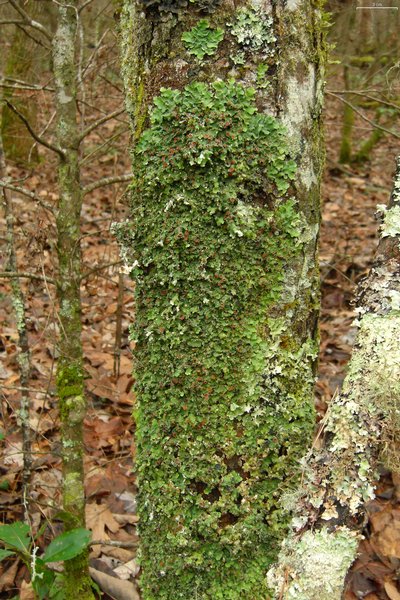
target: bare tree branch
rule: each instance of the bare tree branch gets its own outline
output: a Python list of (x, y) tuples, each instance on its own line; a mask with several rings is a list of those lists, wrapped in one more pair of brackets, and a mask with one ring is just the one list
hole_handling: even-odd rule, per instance
[(29, 26), (25, 23), (21, 24), (16, 25), (18, 29), (20, 29), (23, 33), (37, 44), (42, 47), (49, 51), (50, 51), (50, 46), (49, 46), (45, 43), (44, 43), (29, 32), (27, 28)]
[(26, 83), (25, 85), (17, 84), (10, 84), (3, 82), (5, 81), (0, 81), (0, 87), (5, 88), (18, 90), (37, 91), (47, 91), (54, 92), (54, 88), (45, 87)]
[(92, 275), (98, 272), (106, 269), (110, 267), (115, 266), (122, 264), (122, 260), (118, 260), (113, 262), (102, 265), (99, 265), (89, 270), (85, 273), (83, 273), (81, 277), (81, 281), (86, 279)]
[(133, 541), (129, 541), (123, 542), (111, 540), (97, 540), (90, 542), (89, 546), (100, 545), (111, 546), (121, 548), (134, 548), (138, 547), (138, 542)]
[(36, 141), (40, 144), (56, 153), (63, 159), (65, 158), (65, 152), (60, 148), (52, 144), (46, 140), (37, 135), (35, 131), (32, 128), (29, 122), (25, 117), (12, 103), (5, 99), (6, 104), (21, 120), (25, 125), (29, 132)]
[(360, 96), (376, 102), (381, 104), (395, 109), (400, 111), (400, 105), (372, 96), (367, 93), (363, 91), (349, 90), (325, 90), (329, 93), (334, 94), (347, 94)]
[(5, 25), (20, 25), (25, 23), (25, 21), (13, 19), (9, 19), (5, 20), (0, 20), (0, 26)]
[(112, 112), (106, 115), (90, 125), (82, 131), (79, 137), (79, 141), (81, 141), (90, 133), (95, 129), (104, 123), (116, 117), (125, 112), (125, 108), (123, 108)]
[(20, 6), (16, 0), (9, 0), (9, 2), (13, 7), (21, 16), (23, 19), (25, 24), (39, 31), (50, 41), (52, 41), (52, 36), (48, 30), (40, 23), (32, 19), (26, 11)]
[(93, 0), (86, 0), (78, 9), (78, 13), (82, 12), (87, 6), (93, 2)]
[(132, 180), (133, 175), (130, 173), (122, 175), (106, 177), (99, 180), (93, 182), (87, 185), (82, 188), (82, 194), (83, 196), (98, 188), (110, 185), (116, 183), (124, 182), (128, 182)]
[(4, 180), (0, 180), (0, 187), (19, 193), (33, 200), (46, 210), (54, 214), (54, 208), (49, 204), (45, 202), (39, 197), (28, 189), (20, 187), (21, 186), (16, 186)]
[(22, 278), (43, 281), (50, 284), (54, 285), (57, 283), (53, 279), (46, 276), (24, 272), (19, 272), (5, 271), (0, 273), (0, 278), (6, 278), (15, 279)]
[(399, 134), (382, 126), (381, 125), (365, 116), (359, 109), (351, 103), (343, 98), (339, 94), (332, 92), (326, 92), (329, 94), (337, 98), (342, 102), (347, 105), (351, 107), (354, 111), (357, 114), (364, 120), (370, 124), (373, 128), (379, 129), (391, 135), (396, 138), (400, 139), (400, 134)]

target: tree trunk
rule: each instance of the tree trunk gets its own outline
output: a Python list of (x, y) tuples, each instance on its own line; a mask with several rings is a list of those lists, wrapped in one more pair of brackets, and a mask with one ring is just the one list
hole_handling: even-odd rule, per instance
[(235, 5), (231, 2), (134, 2), (126, 0), (122, 15), (122, 59), (127, 101), (135, 142), (133, 157), (134, 179), (131, 222), (118, 230), (136, 283), (135, 347), (137, 406), (136, 410), (142, 578), (144, 600), (189, 599), (265, 600), (268, 593), (265, 575), (285, 530), (286, 521), (280, 501), (281, 493), (297, 481), (296, 467), (310, 438), (314, 422), (313, 399), (319, 299), (316, 254), (319, 223), (319, 189), (322, 158), (320, 122), (324, 49), (319, 3), (296, 0)]
[(400, 359), (398, 342), (400, 337), (400, 158), (399, 156), (392, 197), (388, 209), (380, 206), (383, 216), (380, 241), (373, 267), (367, 279), (359, 285), (358, 298), (359, 330), (346, 379), (340, 396), (334, 399), (328, 411), (324, 428), (326, 443), (321, 449), (313, 448), (303, 462), (304, 471), (302, 485), (296, 493), (286, 498), (286, 503), (293, 511), (292, 530), (283, 544), (277, 565), (270, 572), (268, 578), (275, 591), (275, 598), (282, 600), (341, 600), (346, 573), (355, 559), (364, 521), (364, 504), (374, 497), (374, 485), (379, 476), (378, 467), (383, 460), (389, 468), (399, 471), (399, 451)]
[[(53, 59), (56, 94), (57, 144), (64, 154), (60, 159), (58, 168), (59, 202), (57, 217), (57, 246), (59, 265), (57, 284), (60, 331), (59, 354), (57, 369), (57, 392), (59, 397), (62, 428), (63, 490), (63, 507), (66, 530), (85, 526), (85, 510), (83, 456), (83, 421), (86, 411), (81, 335), (81, 309), (80, 286), (81, 277), (80, 220), (82, 201), (79, 162), (79, 135), (76, 100), (77, 92), (76, 44), (77, 17), (78, 0), (61, 0), (58, 4), (58, 15), (57, 30), (53, 40)], [(65, 593), (68, 600), (77, 598), (81, 600), (92, 599), (91, 582), (88, 572), (88, 556), (86, 552), (65, 563)]]

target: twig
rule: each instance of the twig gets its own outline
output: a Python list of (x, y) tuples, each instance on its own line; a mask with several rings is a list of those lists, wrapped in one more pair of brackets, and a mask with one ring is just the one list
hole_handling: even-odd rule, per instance
[(55, 152), (63, 159), (65, 159), (65, 152), (60, 148), (52, 144), (38, 135), (36, 133), (32, 128), (29, 122), (26, 118), (12, 103), (5, 99), (6, 104), (21, 120), (25, 125), (29, 132), (36, 141), (45, 147)]
[(24, 24), (25, 22), (25, 21), (13, 19), (7, 19), (5, 20), (0, 20), (0, 26), (11, 25), (17, 25)]
[(343, 90), (325, 90), (329, 93), (336, 94), (347, 94), (360, 96), (379, 103), (397, 110), (400, 110), (400, 105), (395, 104), (386, 100), (381, 99), (370, 95), (366, 93), (361, 91)]
[(81, 167), (85, 164), (96, 154), (105, 147), (109, 146), (113, 141), (125, 133), (130, 129), (126, 128), (118, 131), (110, 138), (95, 148), (89, 153), (85, 156), (82, 159), (79, 164), (80, 168)]
[(56, 394), (47, 390), (45, 391), (39, 390), (35, 388), (26, 387), (18, 386), (6, 386), (2, 384), (2, 390), (15, 390), (25, 392), (30, 392), (39, 394), (47, 396), (48, 395), (52, 396), (56, 396)]
[(19, 278), (28, 279), (43, 281), (50, 284), (54, 285), (57, 283), (51, 278), (40, 275), (25, 272), (9, 271), (0, 272), (0, 278), (21, 279)]
[(45, 43), (44, 43), (39, 39), (38, 39), (31, 33), (26, 29), (26, 23), (22, 24), (18, 24), (17, 27), (19, 29), (28, 37), (38, 45), (44, 48), (49, 51), (50, 47)]
[(99, 265), (82, 274), (81, 279), (81, 281), (88, 278), (89, 277), (93, 274), (102, 270), (104, 270), (110, 267), (115, 266), (122, 264), (122, 260), (118, 260), (107, 264), (101, 265)]
[(329, 94), (339, 99), (340, 101), (349, 106), (364, 120), (369, 123), (373, 127), (383, 131), (389, 134), (398, 139), (400, 139), (400, 134), (395, 133), (395, 132), (384, 127), (373, 121), (367, 117), (358, 109), (351, 103), (340, 96), (340, 95), (333, 92), (326, 92)]
[(40, 23), (32, 19), (26, 11), (20, 6), (16, 0), (9, 0), (9, 2), (14, 8), (22, 17), (26, 25), (28, 25), (33, 28), (39, 31), (50, 41), (52, 41), (52, 36), (48, 30)]
[(133, 175), (130, 173), (122, 175), (106, 177), (91, 183), (83, 187), (82, 192), (83, 196), (98, 188), (116, 183), (124, 182), (128, 182), (132, 180)]
[(86, 7), (87, 6), (94, 1), (92, 0), (86, 0), (78, 9), (78, 13), (82, 12)]
[(21, 186), (16, 186), (4, 180), (0, 181), (0, 187), (5, 188), (10, 190), (21, 194), (33, 200), (37, 203), (43, 208), (52, 213), (54, 213), (54, 210), (52, 206), (46, 203), (39, 197), (28, 189), (20, 187)]
[(45, 86), (41, 86), (27, 83), (23, 85), (19, 84), (8, 84), (3, 81), (0, 81), (0, 87), (10, 89), (20, 90), (33, 91), (47, 91), (54, 92), (54, 88), (50, 88)]
[(82, 131), (78, 139), (81, 141), (90, 133), (95, 129), (104, 123), (116, 117), (125, 112), (125, 108), (123, 108), (115, 111), (106, 115), (90, 125), (87, 128)]
[(91, 546), (98, 545), (105, 545), (122, 548), (134, 548), (138, 547), (138, 542), (135, 541), (123, 542), (111, 540), (94, 540), (96, 541), (91, 541), (89, 545)]

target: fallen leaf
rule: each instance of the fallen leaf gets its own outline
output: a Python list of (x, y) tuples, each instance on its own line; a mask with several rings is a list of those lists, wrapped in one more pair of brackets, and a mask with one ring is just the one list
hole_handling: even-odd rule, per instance
[[(110, 540), (107, 530), (115, 534), (119, 530), (120, 526), (114, 518), (107, 505), (89, 504), (86, 507), (86, 524), (88, 528), (92, 530), (92, 538), (94, 541), (105, 540)], [(92, 547), (91, 554), (94, 557), (98, 557), (102, 550), (101, 545), (96, 545)]]
[(393, 581), (387, 579), (384, 583), (384, 588), (387, 595), (389, 596), (390, 600), (400, 600), (400, 594), (396, 586)]

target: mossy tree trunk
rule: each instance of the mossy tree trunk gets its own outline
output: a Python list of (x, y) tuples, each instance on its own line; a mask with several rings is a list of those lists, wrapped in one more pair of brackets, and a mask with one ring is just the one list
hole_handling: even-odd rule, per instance
[[(63, 154), (60, 158), (58, 171), (59, 201), (57, 216), (57, 246), (59, 265), (57, 284), (60, 329), (59, 356), (57, 368), (57, 390), (59, 398), (62, 430), (63, 487), (63, 507), (66, 530), (85, 526), (85, 509), (83, 459), (83, 421), (86, 410), (81, 334), (81, 308), (80, 287), (81, 275), (80, 220), (82, 201), (79, 162), (79, 134), (76, 103), (77, 93), (76, 41), (77, 37), (77, 0), (61, 0), (58, 4), (57, 28), (53, 41), (53, 64), (56, 94), (57, 143)], [(65, 595), (68, 600), (76, 598), (87, 600), (94, 598), (88, 573), (88, 557), (86, 552), (65, 563)]]
[(322, 18), (319, 3), (302, 0), (244, 3), (218, 2), (147, 2), (126, 0), (121, 18), (123, 75), (135, 142), (132, 217), (127, 226), (120, 227), (120, 237), (136, 283), (135, 339), (139, 500), (143, 599), (265, 600), (268, 595), (266, 572), (275, 556), (287, 522), (279, 497), (296, 482), (298, 463), (314, 429), (313, 386), (317, 348), (317, 324), (319, 300), (316, 255), (319, 224), (319, 190), (322, 158), (320, 121), (324, 55)]
[(398, 341), (400, 337), (400, 159), (399, 156), (392, 196), (388, 207), (381, 207), (382, 216), (381, 237), (373, 266), (367, 278), (359, 286), (358, 299), (359, 329), (345, 382), (340, 396), (333, 399), (328, 411), (324, 428), (325, 443), (319, 448), (312, 448), (302, 462), (304, 470), (302, 484), (295, 494), (286, 497), (286, 502), (293, 512), (291, 532), (282, 545), (278, 561), (267, 577), (275, 591), (274, 598), (282, 600), (338, 600), (342, 598), (346, 574), (357, 555), (357, 548), (365, 518), (365, 503), (374, 497), (374, 486), (379, 477), (379, 466), (382, 462), (396, 473), (400, 471), (399, 454), (400, 354)]

